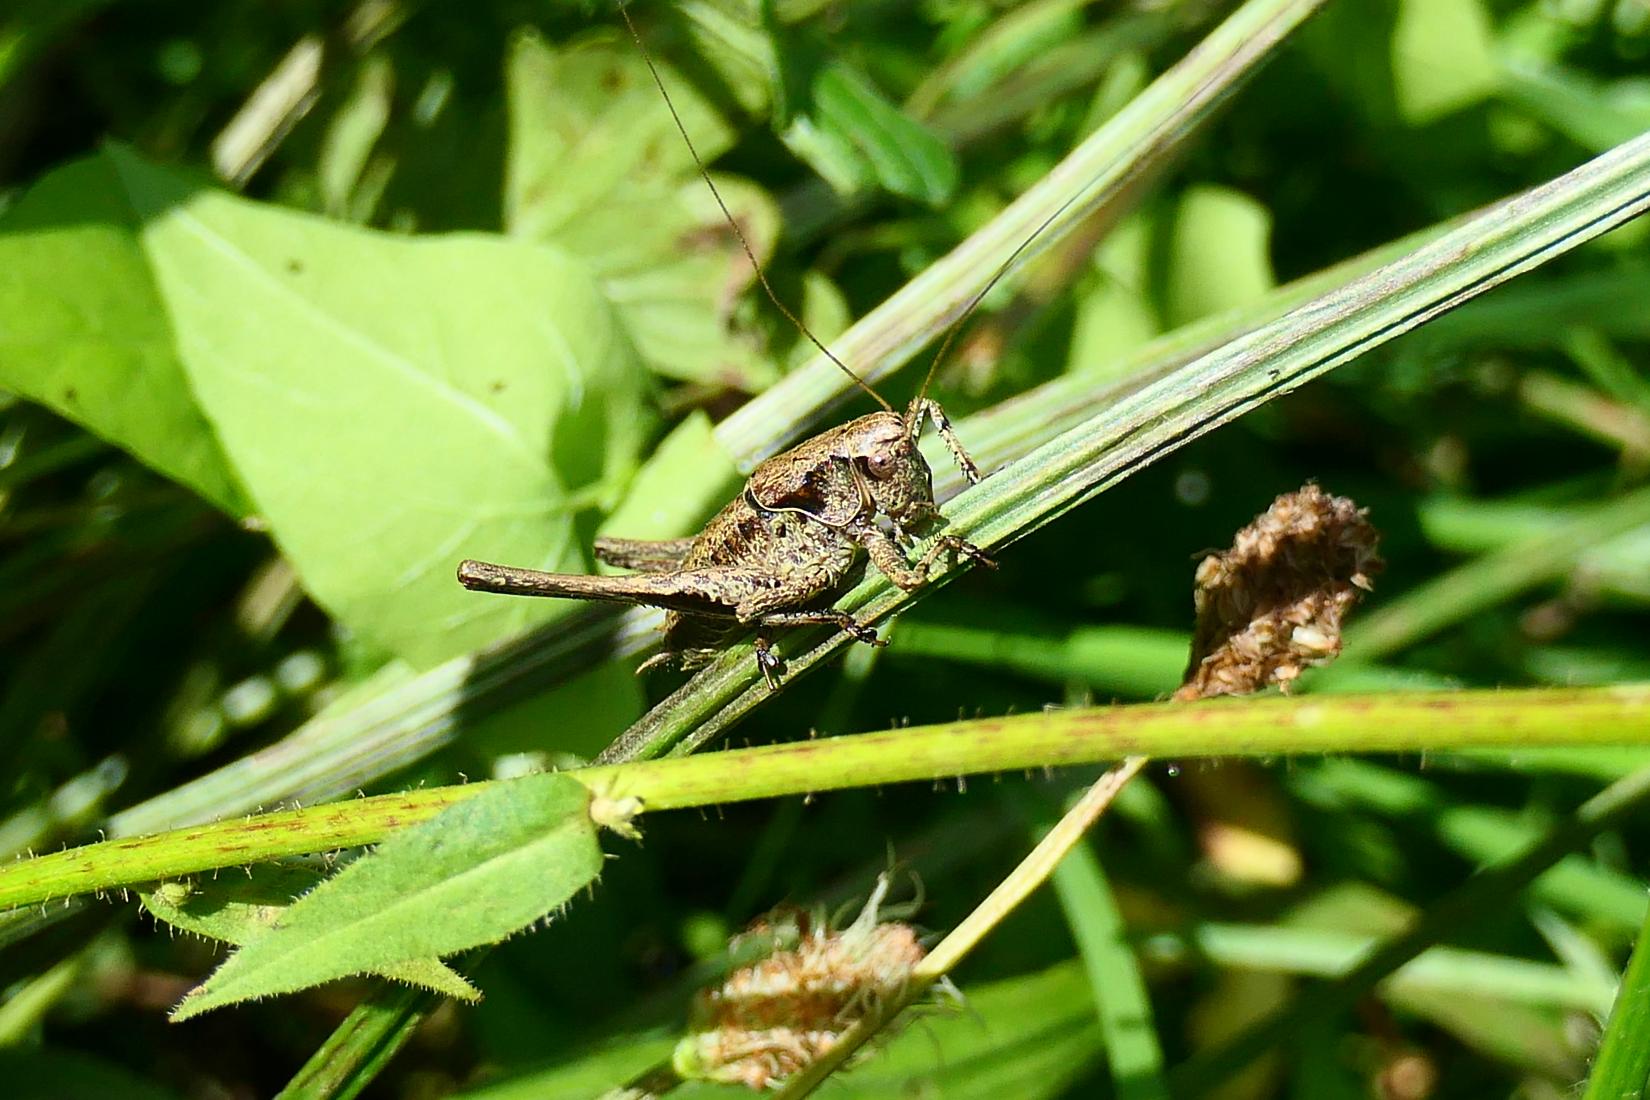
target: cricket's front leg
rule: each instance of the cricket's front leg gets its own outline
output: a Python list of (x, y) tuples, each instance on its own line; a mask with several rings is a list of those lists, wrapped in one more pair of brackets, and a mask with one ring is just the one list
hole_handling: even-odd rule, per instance
[(854, 530), (853, 536), (866, 551), (872, 562), (893, 584), (905, 591), (915, 590), (927, 582), (931, 566), (940, 555), (947, 553), (967, 557), (980, 564), (994, 568), (996, 563), (979, 548), (955, 535), (941, 535), (934, 538), (914, 566), (909, 564), (896, 541), (879, 528), (867, 525)]
[(977, 484), (982, 478), (980, 471), (963, 446), (948, 418), (939, 404), (931, 398), (920, 397), (914, 400), (908, 415), (913, 425), (913, 439), (920, 433), (922, 418), (926, 416), (933, 421), (941, 437), (951, 454), (955, 463), (970, 484)]

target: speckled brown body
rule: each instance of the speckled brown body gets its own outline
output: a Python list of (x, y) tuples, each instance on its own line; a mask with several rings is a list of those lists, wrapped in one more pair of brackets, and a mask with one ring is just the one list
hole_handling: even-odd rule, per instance
[(832, 623), (863, 642), (882, 644), (872, 629), (827, 605), (864, 555), (895, 584), (908, 590), (923, 584), (936, 557), (948, 551), (987, 561), (979, 550), (955, 536), (937, 536), (913, 566), (900, 548), (937, 519), (930, 469), (915, 445), (925, 417), (933, 417), (951, 451), (971, 481), (979, 476), (935, 403), (919, 397), (904, 415), (891, 411), (868, 414), (816, 436), (758, 465), (741, 493), (691, 539), (663, 540), (602, 539), (594, 548), (601, 561), (639, 571), (622, 577), (553, 574), (471, 561), (459, 565), (459, 580), (467, 587), (484, 591), (638, 603), (667, 609), (664, 650), (643, 667), (666, 663), (689, 669), (700, 664), (741, 631), (755, 626), (758, 663), (771, 684), (778, 661), (768, 649), (773, 627)]

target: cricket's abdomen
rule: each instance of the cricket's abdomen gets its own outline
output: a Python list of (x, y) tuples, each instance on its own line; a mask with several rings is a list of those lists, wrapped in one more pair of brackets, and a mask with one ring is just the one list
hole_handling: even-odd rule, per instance
[(755, 602), (770, 609), (803, 607), (829, 598), (852, 570), (860, 552), (856, 544), (841, 532), (800, 513), (760, 509), (743, 492), (707, 524), (682, 562), (682, 569), (721, 574), (727, 580), (716, 601), (726, 607), (726, 617), (671, 611), (665, 618), (666, 649), (681, 653), (714, 648), (727, 639), (749, 628), (738, 621), (741, 609)]

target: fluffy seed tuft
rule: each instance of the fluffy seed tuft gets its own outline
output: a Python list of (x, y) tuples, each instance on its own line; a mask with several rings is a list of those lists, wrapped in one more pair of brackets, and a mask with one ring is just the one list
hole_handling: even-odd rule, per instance
[(926, 953), (911, 925), (877, 918), (889, 885), (884, 875), (856, 920), (838, 931), (793, 910), (752, 927), (734, 947), (747, 946), (753, 936), (769, 937), (775, 949), (763, 959), (732, 972), (718, 988), (702, 991), (694, 1003), (689, 1035), (678, 1044), (674, 1057), (675, 1070), (684, 1078), (744, 1085), (756, 1091), (773, 1087), (823, 1053), (854, 1023), (903, 990), (914, 967)]

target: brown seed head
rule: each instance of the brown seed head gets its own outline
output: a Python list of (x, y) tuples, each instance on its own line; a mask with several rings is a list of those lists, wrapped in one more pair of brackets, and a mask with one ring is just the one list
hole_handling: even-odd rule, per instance
[(1313, 483), (1278, 497), (1264, 514), (1238, 532), (1231, 550), (1205, 557), (1197, 569), (1195, 599), (1197, 622), (1190, 663), (1177, 700), (1252, 693), (1275, 683), (1286, 691), (1305, 668), (1326, 664), (1340, 653), (1343, 619), (1365, 592), (1372, 590), (1372, 577), (1383, 567), (1377, 552), (1379, 533), (1351, 499), (1330, 496)]

